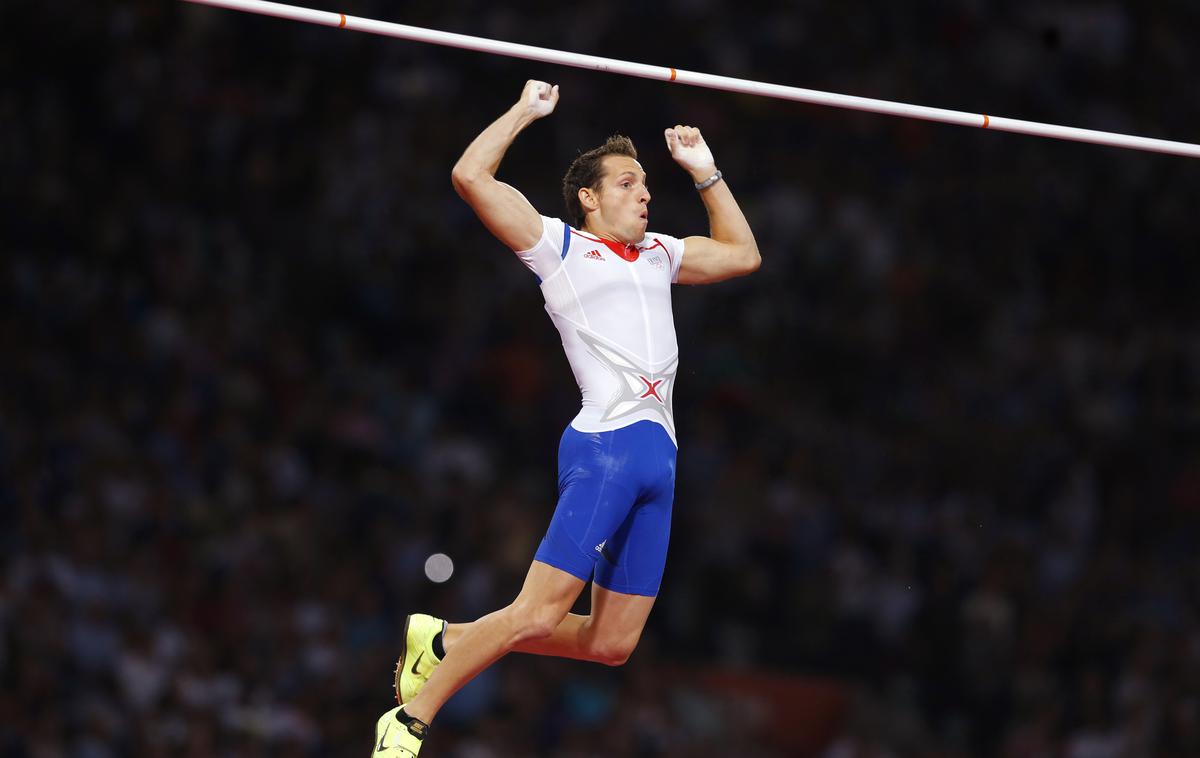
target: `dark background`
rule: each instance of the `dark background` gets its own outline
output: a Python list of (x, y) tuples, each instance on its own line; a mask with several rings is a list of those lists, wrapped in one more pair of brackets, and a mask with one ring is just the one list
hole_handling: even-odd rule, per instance
[[(555, 446), (579, 398), (533, 278), (482, 227), (451, 189), (448, 172), (464, 146), (535, 77), (562, 85), (559, 109), (519, 138), (500, 170), (546, 215), (562, 215), (557, 182), (571, 157), (617, 131), (634, 137), (651, 180), (651, 228), (679, 236), (706, 232), (703, 207), (660, 141), (666, 125), (700, 125), (756, 232), (765, 263), (748, 279), (675, 293), (682, 368), (675, 398), (681, 453), (671, 553), (662, 594), (637, 653), (622, 669), (514, 655), (462, 692), (440, 716), (426, 752), (438, 756), (743, 755), (1179, 758), (1200, 755), (1200, 323), (1197, 161), (806, 106), (531, 63), (157, 0), (121, 3), (10, 0), (0, 7), (0, 700), (0, 756), (365, 756), (376, 716), (388, 707), (399, 624), (414, 609), (467, 621), (512, 598), (553, 508)], [(334, 11), (640, 62), (1010, 117), (1197, 142), (1200, 5), (1194, 2), (824, 3), (387, 3), (349, 0)], [(421, 567), (434, 551), (456, 561), (450, 582), (432, 585)]]

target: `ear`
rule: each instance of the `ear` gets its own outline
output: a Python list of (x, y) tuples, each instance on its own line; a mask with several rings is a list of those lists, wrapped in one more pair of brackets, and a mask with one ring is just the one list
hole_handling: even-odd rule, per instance
[(586, 187), (581, 187), (578, 192), (578, 198), (585, 215), (590, 212), (597, 210), (599, 206), (599, 196), (597, 192), (590, 188)]

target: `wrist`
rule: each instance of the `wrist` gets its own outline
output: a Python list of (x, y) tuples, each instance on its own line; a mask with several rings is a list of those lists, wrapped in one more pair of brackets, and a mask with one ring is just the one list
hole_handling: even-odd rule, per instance
[(715, 164), (711, 164), (704, 167), (693, 169), (689, 169), (688, 172), (694, 183), (700, 183), (706, 180), (715, 174), (717, 171)]
[(509, 115), (513, 122), (516, 131), (521, 131), (540, 118), (540, 115), (535, 112), (530, 106), (523, 102), (518, 102), (512, 106), (509, 111)]
[(528, 126), (538, 119), (525, 103), (517, 103), (509, 109), (509, 120), (515, 132), (520, 132), (523, 128)]
[(711, 174), (702, 178), (694, 177), (694, 186), (697, 191), (702, 191), (707, 189), (723, 179), (723, 175), (721, 171), (714, 168)]

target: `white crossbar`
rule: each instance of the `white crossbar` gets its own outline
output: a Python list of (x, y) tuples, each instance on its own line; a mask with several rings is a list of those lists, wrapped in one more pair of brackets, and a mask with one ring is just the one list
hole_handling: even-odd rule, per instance
[(184, 0), (189, 2), (409, 40), (549, 63), (767, 97), (903, 117), (1152, 152), (1200, 158), (1200, 145), (1153, 138), (1006, 118), (800, 88), (687, 71), (464, 35), (304, 8), (262, 0)]

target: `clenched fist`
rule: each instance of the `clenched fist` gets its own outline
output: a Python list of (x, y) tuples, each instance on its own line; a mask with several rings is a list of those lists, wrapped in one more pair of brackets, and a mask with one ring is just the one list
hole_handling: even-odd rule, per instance
[(715, 160), (699, 129), (691, 126), (677, 125), (665, 130), (666, 143), (673, 159), (692, 176), (695, 181), (702, 181), (715, 173)]
[(524, 106), (528, 113), (538, 120), (552, 113), (559, 99), (559, 89), (557, 85), (552, 86), (545, 82), (534, 80), (528, 80), (525, 85), (519, 103)]

